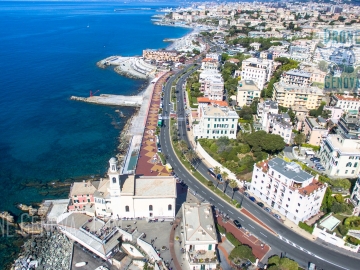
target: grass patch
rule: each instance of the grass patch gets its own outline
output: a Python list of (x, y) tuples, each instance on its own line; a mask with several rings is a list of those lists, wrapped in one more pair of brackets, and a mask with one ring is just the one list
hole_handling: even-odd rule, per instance
[(311, 226), (310, 226), (303, 222), (299, 222), (298, 226), (304, 230), (310, 233), (311, 235), (312, 233), (314, 228)]
[(163, 165), (167, 164), (166, 163), (166, 160), (163, 154), (159, 152), (157, 153), (160, 158)]

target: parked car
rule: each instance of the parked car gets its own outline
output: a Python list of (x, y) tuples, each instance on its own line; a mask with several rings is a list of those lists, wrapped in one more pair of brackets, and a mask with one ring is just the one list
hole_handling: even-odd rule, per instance
[(304, 163), (303, 161), (304, 165), (309, 166), (309, 163), (305, 162)]
[(266, 212), (271, 213), (271, 209), (269, 207), (265, 207), (264, 209)]
[(315, 270), (316, 269), (316, 265), (313, 263), (309, 262), (309, 265), (308, 270)]
[(320, 160), (314, 160), (313, 163), (316, 164), (321, 164)]
[(272, 215), (276, 218), (276, 219), (281, 220), (281, 216), (277, 214)]
[(244, 196), (249, 197), (249, 194), (246, 192), (244, 192)]
[(315, 161), (316, 160), (320, 161), (320, 158), (314, 157), (310, 158), (311, 161)]
[(248, 198), (253, 202), (256, 202), (256, 199), (255, 198), (251, 196), (251, 197)]
[(256, 204), (262, 208), (263, 206), (264, 208), (264, 203), (260, 202), (259, 202)]
[(241, 228), (242, 227), (239, 221), (238, 220), (234, 220), (233, 222), (234, 224), (237, 228)]

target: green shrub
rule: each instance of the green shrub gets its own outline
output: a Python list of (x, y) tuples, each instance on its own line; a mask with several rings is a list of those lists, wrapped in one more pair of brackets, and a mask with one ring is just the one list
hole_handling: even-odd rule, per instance
[(310, 148), (317, 152), (318, 151), (320, 150), (320, 146), (316, 146), (309, 144), (307, 144), (305, 143), (300, 146)]
[(224, 234), (226, 233), (226, 229), (220, 225), (218, 223), (216, 226), (219, 233)]
[(311, 226), (310, 226), (303, 222), (299, 222), (298, 226), (304, 230), (310, 233), (311, 235), (312, 233), (314, 228)]
[(229, 241), (231, 243), (236, 247), (242, 245), (241, 243), (232, 233), (228, 232), (226, 233), (226, 237)]
[(232, 260), (239, 258), (242, 259), (248, 259), (252, 262), (254, 263), (257, 260), (252, 252), (252, 250), (249, 246), (243, 245), (242, 245), (234, 248), (229, 255), (229, 259)]

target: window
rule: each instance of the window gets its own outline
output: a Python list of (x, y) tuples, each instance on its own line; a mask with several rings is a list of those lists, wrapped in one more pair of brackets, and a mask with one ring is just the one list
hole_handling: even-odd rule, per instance
[(288, 204), (286, 204), (286, 207), (288, 207)]
[(172, 210), (172, 205), (170, 204), (169, 203), (168, 208), (169, 211)]
[(290, 201), (290, 198), (288, 198), (288, 201)]
[(346, 167), (351, 167), (352, 165), (351, 161), (350, 163), (349, 161), (346, 165)]
[(129, 206), (125, 206), (125, 212), (129, 212)]
[(356, 161), (354, 164), (355, 169), (357, 167), (358, 163)]
[(151, 205), (149, 205), (149, 211), (153, 211), (153, 206)]
[(300, 206), (300, 203), (298, 203), (298, 206)]
[(90, 202), (90, 199), (87, 199), (87, 202)]
[(298, 210), (296, 210), (296, 213), (298, 213)]
[(114, 183), (116, 183), (116, 178), (114, 176), (112, 179), (113, 184)]
[(345, 174), (349, 173), (348, 172), (348, 170), (345, 170)]
[(352, 174), (356, 173), (355, 172), (355, 170), (352, 170)]

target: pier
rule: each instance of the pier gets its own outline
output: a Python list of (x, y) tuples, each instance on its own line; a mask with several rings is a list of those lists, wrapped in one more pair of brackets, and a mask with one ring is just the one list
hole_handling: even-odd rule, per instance
[(93, 103), (102, 105), (121, 106), (136, 107), (140, 107), (143, 101), (143, 97), (142, 95), (130, 96), (118, 95), (102, 94), (99, 96), (83, 97), (71, 96), (70, 100), (83, 101), (81, 102)]

